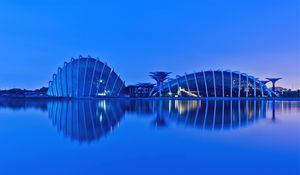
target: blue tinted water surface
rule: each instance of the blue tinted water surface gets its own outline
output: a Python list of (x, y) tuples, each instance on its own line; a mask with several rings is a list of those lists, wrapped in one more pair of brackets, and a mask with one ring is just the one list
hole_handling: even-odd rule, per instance
[(291, 101), (197, 101), (159, 100), (86, 100), (78, 101), (74, 100), (64, 101), (18, 100), (1, 100), (0, 105), (0, 175), (19, 174), (42, 175), (53, 174), (207, 174), (300, 174), (300, 102)]

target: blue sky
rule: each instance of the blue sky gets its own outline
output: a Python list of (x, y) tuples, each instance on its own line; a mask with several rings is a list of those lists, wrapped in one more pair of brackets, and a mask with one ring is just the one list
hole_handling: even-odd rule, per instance
[(138, 1), (129, 0), (123, 1), (100, 1), (66, 0), (62, 2), (55, 0), (8, 0), (1, 0), (0, 8), (0, 89), (15, 87), (34, 88), (46, 86), (52, 75), (62, 63), (80, 55), (97, 57), (106, 62), (118, 72), (127, 84), (152, 81), (148, 76), (148, 72), (158, 70), (164, 70), (173, 72), (173, 76), (196, 71), (214, 69), (226, 69), (239, 70), (261, 78), (268, 77), (284, 77), (277, 85), (291, 88), (300, 87), (300, 2), (296, 0), (268, 0), (234, 0), (180, 1), (172, 0), (166, 1), (160, 0)]

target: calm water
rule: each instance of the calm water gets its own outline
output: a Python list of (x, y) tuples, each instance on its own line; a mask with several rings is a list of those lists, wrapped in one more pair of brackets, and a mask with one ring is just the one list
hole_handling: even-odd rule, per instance
[(135, 100), (65, 101), (0, 101), (0, 175), (13, 174), (129, 174), (248, 174), (300, 174), (300, 102), (286, 101), (189, 101)]

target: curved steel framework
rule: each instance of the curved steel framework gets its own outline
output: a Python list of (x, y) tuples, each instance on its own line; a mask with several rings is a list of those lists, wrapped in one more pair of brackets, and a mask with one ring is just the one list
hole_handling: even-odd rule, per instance
[(63, 67), (58, 69), (57, 73), (53, 75), (52, 81), (49, 81), (48, 95), (56, 97), (86, 97), (109, 96), (119, 96), (121, 92), (125, 85), (125, 82), (123, 82), (118, 74), (111, 68), (107, 64), (102, 62), (97, 59), (89, 57), (81, 57), (81, 56), (77, 59), (72, 58), (70, 63), (65, 62)]
[(267, 86), (254, 77), (247, 74), (236, 71), (224, 70), (226, 71), (218, 70), (215, 71), (211, 70), (207, 71), (196, 72), (182, 76), (178, 76), (174, 79), (170, 79), (166, 82), (156, 87), (150, 92), (150, 96), (159, 96), (182, 97), (210, 97), (214, 98), (221, 97), (273, 97), (277, 95), (274, 92), (267, 88)]

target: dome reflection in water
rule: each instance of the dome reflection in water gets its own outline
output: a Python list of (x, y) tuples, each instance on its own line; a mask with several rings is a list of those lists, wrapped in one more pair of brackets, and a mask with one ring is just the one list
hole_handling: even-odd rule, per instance
[[(267, 101), (262, 101), (248, 100), (250, 101), (242, 100), (243, 101), (235, 100), (231, 101), (227, 100), (223, 101), (223, 100), (216, 101), (212, 100), (202, 101), (195, 100), (191, 101), (179, 100), (167, 100), (165, 101), (162, 100), (158, 101), (147, 101), (148, 103), (136, 101), (134, 103), (131, 103), (131, 112), (148, 113), (156, 113), (156, 119), (153, 121), (155, 126), (166, 126), (170, 123), (176, 123), (180, 125), (192, 126), (192, 127), (204, 129), (228, 129), (237, 128), (253, 123), (258, 119), (266, 117), (266, 109)], [(134, 106), (137, 109), (133, 109)], [(148, 104), (148, 108), (146, 107)]]
[(192, 126), (196, 128), (207, 129), (226, 129), (239, 128), (254, 122), (259, 119), (266, 117), (266, 101), (181, 101), (175, 100), (177, 101), (170, 101), (165, 104), (160, 104), (161, 108), (157, 115), (158, 121), (163, 120), (160, 118), (167, 118), (171, 123), (171, 121), (188, 126)]
[(0, 174), (58, 174), (73, 174), (78, 172), (84, 174), (131, 174), (133, 170), (140, 174), (191, 174), (232, 174), (232, 170), (240, 174), (299, 174), (299, 147), (300, 101), (240, 100), (226, 101), (169, 100), (125, 99), (73, 100), (15, 99), (0, 99), (0, 137), (3, 142), (0, 152), (2, 159), (1, 163)]
[(112, 131), (115, 126), (118, 125), (125, 112), (124, 107), (122, 102), (106, 100), (97, 101), (95, 100), (71, 100), (67, 101), (53, 101), (48, 103), (49, 116), (52, 121), (53, 125), (57, 126), (57, 130), (73, 140), (77, 140), (80, 142), (90, 142), (98, 139), (104, 136), (108, 133)]
[[(209, 100), (205, 101), (191, 100), (193, 101), (183, 100), (126, 100), (122, 101), (114, 100), (71, 100), (67, 101), (53, 101), (48, 103), (49, 116), (53, 124), (57, 127), (58, 131), (62, 133), (73, 140), (77, 140), (80, 142), (90, 142), (105, 136), (112, 131), (114, 127), (118, 125), (126, 113), (136, 114), (141, 117), (154, 116), (152, 124), (156, 127), (167, 127), (174, 124), (186, 126), (198, 129), (219, 130), (224, 130), (235, 129), (255, 123), (257, 120), (266, 118), (266, 114), (268, 103), (276, 104), (274, 102), (249, 100), (232, 100), (234, 101), (226, 100)], [(270, 110), (273, 112), (273, 120), (275, 120), (275, 115), (274, 110)], [(273, 104), (269, 107), (274, 108)]]

